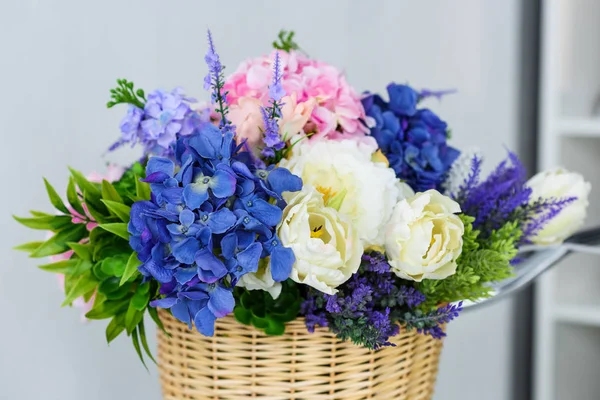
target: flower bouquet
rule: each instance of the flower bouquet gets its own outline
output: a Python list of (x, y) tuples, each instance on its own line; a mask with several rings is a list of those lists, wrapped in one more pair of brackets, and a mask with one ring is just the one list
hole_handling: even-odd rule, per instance
[(42, 269), (60, 274), (66, 296), (63, 305), (84, 304), (87, 320), (107, 319), (106, 338), (109, 343), (122, 333), (130, 337), (139, 358), (153, 357), (147, 343), (144, 317), (147, 312), (159, 328), (159, 370), (166, 399), (238, 399), (246, 396), (279, 399), (362, 399), (366, 398), (427, 399), (432, 393), (445, 325), (460, 314), (463, 300), (475, 300), (490, 295), (490, 283), (509, 278), (520, 245), (530, 243), (555, 244), (572, 234), (584, 221), (590, 185), (579, 175), (559, 169), (540, 174), (528, 181), (520, 160), (512, 153), (486, 177), (481, 177), (482, 158), (476, 151), (462, 152), (450, 146), (448, 125), (423, 104), (430, 98), (447, 94), (390, 83), (387, 100), (376, 94), (359, 94), (336, 67), (308, 57), (293, 40), (293, 33), (281, 32), (271, 55), (246, 61), (227, 79), (209, 31), (204, 86), (211, 94), (211, 103), (202, 106), (180, 89), (147, 93), (120, 79), (107, 107), (128, 104), (128, 111), (120, 126), (121, 136), (109, 150), (128, 145), (144, 149), (140, 160), (99, 180), (72, 169), (64, 200), (46, 180), (45, 185), (56, 214), (32, 211), (29, 218), (15, 218), (25, 226), (53, 232), (49, 239), (17, 246), (34, 257), (53, 257)]

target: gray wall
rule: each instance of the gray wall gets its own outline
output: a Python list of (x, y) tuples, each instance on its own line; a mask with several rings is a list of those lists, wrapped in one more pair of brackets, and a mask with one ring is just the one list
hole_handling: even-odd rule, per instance
[[(48, 210), (41, 174), (62, 190), (66, 186), (67, 164), (83, 171), (101, 170), (107, 159), (101, 157), (104, 150), (118, 135), (118, 123), (125, 109), (107, 110), (103, 107), (116, 77), (127, 77), (146, 89), (181, 85), (198, 98), (203, 96), (205, 29), (211, 26), (220, 54), (231, 70), (243, 58), (265, 52), (280, 27), (296, 30), (298, 39), (310, 54), (345, 68), (349, 81), (359, 89), (383, 90), (390, 79), (428, 88), (457, 88), (460, 93), (432, 105), (451, 124), (456, 147), (480, 146), (493, 164), (504, 155), (503, 145), (514, 148), (520, 143), (519, 133), (520, 59), (519, 41), (521, 10), (519, 0), (499, 1), (464, 0), (460, 2), (368, 1), (239, 1), (217, 2), (141, 0), (61, 1), (3, 0), (0, 6), (0, 73), (2, 132), (0, 167), (2, 174), (0, 249), (5, 258), (0, 268), (0, 399), (80, 400), (85, 399), (159, 399), (159, 390), (154, 367), (149, 374), (142, 368), (125, 338), (106, 348), (102, 323), (81, 324), (77, 309), (58, 309), (62, 296), (54, 276), (35, 270), (36, 262), (9, 249), (16, 244), (44, 237), (17, 225), (9, 214), (23, 215), (30, 209)], [(514, 357), (514, 346), (523, 344), (515, 329), (514, 302), (506, 301), (481, 311), (465, 315), (449, 327), (441, 368), (436, 400), (513, 400), (513, 366), (523, 360)], [(109, 159), (128, 163), (135, 153), (126, 151), (111, 155)]]

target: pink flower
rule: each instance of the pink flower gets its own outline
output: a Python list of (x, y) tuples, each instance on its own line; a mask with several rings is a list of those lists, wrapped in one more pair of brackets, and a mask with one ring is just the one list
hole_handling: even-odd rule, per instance
[(228, 116), (231, 121), (236, 127), (236, 138), (239, 144), (245, 138), (249, 146), (255, 150), (262, 141), (262, 133), (264, 129), (264, 125), (261, 110), (262, 103), (258, 99), (251, 97), (240, 97), (235, 104), (231, 104)]
[(282, 115), (278, 122), (281, 134), (287, 139), (303, 131), (309, 120), (310, 119), (316, 104), (316, 101), (313, 97), (304, 102), (298, 102), (296, 92), (293, 92), (290, 96), (286, 96), (281, 99), (283, 104), (281, 111)]
[[(351, 137), (359, 138), (370, 133), (363, 122), (367, 118), (358, 94), (347, 82), (341, 71), (334, 67), (318, 60), (313, 60), (296, 51), (279, 52), (283, 71), (282, 85), (287, 95), (283, 102), (294, 101), (285, 109), (282, 126), (289, 126), (298, 133), (297, 124), (304, 120), (310, 108), (309, 117), (304, 123), (304, 132), (313, 132), (316, 128), (315, 137), (327, 137), (333, 139), (339, 139)], [(268, 88), (272, 78), (272, 61), (274, 57), (270, 55), (248, 60), (242, 63), (235, 72), (226, 80), (225, 89), (228, 93), (228, 100), (232, 107), (250, 110), (249, 104), (240, 104), (247, 101), (242, 99), (253, 98), (261, 102), (253, 104), (254, 109), (258, 104), (267, 105), (268, 99)], [(260, 138), (260, 131), (247, 129), (243, 135), (252, 135)], [(256, 120), (249, 117), (250, 112), (246, 112), (242, 121)], [(295, 109), (301, 105), (302, 110)], [(234, 117), (240, 119), (239, 114)], [(288, 125), (293, 121), (293, 125)]]

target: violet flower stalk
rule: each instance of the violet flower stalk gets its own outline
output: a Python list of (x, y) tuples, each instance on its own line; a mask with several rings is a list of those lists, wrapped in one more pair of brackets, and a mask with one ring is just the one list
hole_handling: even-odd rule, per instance
[(215, 49), (211, 31), (209, 29), (207, 32), (208, 43), (209, 47), (205, 56), (205, 62), (207, 63), (209, 70), (208, 74), (204, 77), (204, 87), (206, 91), (212, 88), (213, 91), (211, 95), (212, 101), (217, 104), (216, 110), (221, 116), (220, 127), (223, 128), (232, 129), (231, 123), (227, 118), (228, 108), (226, 94), (222, 92), (224, 84), (224, 67), (220, 61), (220, 58)]
[(282, 86), (281, 62), (280, 61), (279, 52), (276, 51), (273, 66), (273, 81), (269, 88), (270, 106), (261, 108), (264, 125), (264, 136), (263, 141), (265, 145), (261, 153), (265, 158), (272, 158), (276, 157), (278, 151), (285, 147), (285, 142), (281, 140), (277, 118), (281, 118), (281, 98), (285, 95), (285, 91)]

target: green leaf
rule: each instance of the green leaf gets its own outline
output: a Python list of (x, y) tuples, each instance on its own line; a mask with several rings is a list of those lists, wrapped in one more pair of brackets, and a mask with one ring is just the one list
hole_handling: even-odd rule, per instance
[(51, 214), (39, 211), (34, 210), (30, 210), (30, 213), (35, 217), (52, 217), (56, 216), (55, 214)]
[(55, 231), (64, 227), (70, 224), (73, 217), (61, 215), (63, 216), (42, 216), (31, 218), (24, 218), (13, 216), (14, 219), (21, 224), (33, 229), (48, 230)]
[(136, 196), (141, 199), (145, 200), (149, 200), (150, 199), (150, 195), (151, 193), (149, 184), (144, 182), (141, 182), (139, 177), (136, 174), (135, 178), (136, 192)]
[(120, 285), (119, 287), (119, 280), (116, 276), (111, 276), (101, 282), (98, 288), (98, 290), (106, 295), (110, 293), (118, 291), (121, 287)]
[(103, 199), (102, 201), (106, 206), (111, 213), (118, 217), (121, 221), (125, 222), (129, 222), (131, 209), (130, 207), (126, 205), (119, 202), (107, 200)]
[(165, 335), (169, 337), (171, 336), (166, 330), (163, 323), (162, 322), (159, 317), (156, 308), (150, 306), (150, 307), (146, 308), (150, 316), (157, 326)]
[(150, 297), (149, 291), (139, 290), (145, 285), (149, 285), (149, 283), (144, 283), (146, 284), (140, 286), (133, 296), (131, 300), (131, 304), (135, 309), (139, 311), (143, 311), (148, 305)]
[(143, 318), (138, 327), (140, 339), (142, 343), (143, 348), (150, 359), (156, 364), (156, 361), (153, 356), (148, 345), (146, 336), (145, 332), (144, 323)]
[(127, 224), (125, 223), (108, 223), (104, 224), (100, 224), (99, 227), (122, 238), (126, 240), (129, 240), (129, 234), (127, 230)]
[(79, 259), (75, 268), (73, 272), (73, 275), (78, 276), (90, 272), (93, 266), (92, 262), (87, 260)]
[(122, 203), (122, 199), (112, 184), (105, 180), (103, 180), (101, 185), (101, 189), (102, 199), (115, 202), (118, 203)]
[(125, 311), (127, 309), (128, 303), (126, 300), (109, 300), (94, 306), (85, 316), (89, 319), (98, 320), (109, 318), (115, 316), (120, 313)]
[(58, 210), (66, 214), (70, 214), (69, 210), (67, 208), (64, 204), (62, 200), (56, 191), (48, 181), (44, 178), (44, 181), (47, 192), (51, 202), (54, 207)]
[(54, 273), (66, 274), (70, 274), (73, 272), (79, 261), (80, 260), (71, 259), (67, 260), (63, 260), (47, 264), (41, 265), (38, 267), (43, 270)]
[(85, 216), (85, 212), (83, 208), (80, 200), (77, 191), (73, 177), (69, 177), (69, 183), (67, 187), (67, 199), (72, 208), (80, 214)]
[(234, 316), (237, 321), (241, 323), (246, 325), (250, 325), (251, 323), (252, 315), (250, 311), (242, 307), (238, 306), (234, 308)]
[(40, 241), (33, 241), (35, 242), (30, 242), (26, 243), (13, 247), (14, 250), (29, 252), (32, 252), (38, 249), (44, 242)]
[(284, 334), (285, 330), (285, 324), (279, 321), (273, 320), (274, 319), (269, 319), (268, 321), (268, 325), (265, 329), (265, 333), (268, 335), (272, 335), (279, 336)]
[(123, 254), (119, 254), (114, 256), (108, 257), (101, 261), (102, 265), (102, 271), (109, 276), (115, 277), (117, 289), (119, 285), (119, 279), (123, 274), (126, 267), (127, 257)]
[(89, 213), (93, 218), (96, 222), (100, 223), (104, 222), (107, 217), (109, 217), (109, 212), (105, 205), (98, 199), (93, 201), (88, 193), (89, 192), (84, 192), (84, 200), (86, 204), (87, 209)]
[(69, 250), (68, 242), (75, 242), (79, 241), (85, 237), (87, 233), (86, 225), (82, 224), (74, 224), (60, 231), (45, 242), (33, 252), (29, 256), (34, 258), (43, 257), (64, 253)]
[(86, 274), (81, 276), (70, 289), (62, 305), (63, 306), (70, 305), (74, 300), (92, 290), (96, 287), (98, 283), (95, 279), (90, 272)]
[(136, 252), (132, 252), (128, 260), (126, 265), (125, 270), (121, 278), (120, 285), (122, 285), (135, 275), (137, 271), (139, 274), (138, 267), (141, 263), (138, 258)]
[(122, 325), (117, 321), (117, 317), (115, 316), (110, 322), (107, 327), (106, 330), (106, 338), (108, 345), (125, 330), (125, 327)]
[(74, 252), (78, 257), (82, 259), (87, 261), (91, 261), (92, 259), (92, 247), (89, 243), (85, 244), (83, 244), (76, 242), (69, 242), (67, 243), (66, 243)]
[(125, 325), (127, 333), (130, 334), (140, 322), (143, 318), (144, 313), (142, 311), (138, 311), (133, 305), (134, 304), (130, 303), (125, 316)]
[(81, 190), (83, 192), (87, 192), (89, 196), (93, 196), (95, 198), (99, 200), (101, 196), (101, 193), (96, 184), (90, 182), (85, 178), (83, 174), (69, 167), (69, 169), (77, 185)]
[(146, 369), (148, 370), (142, 354), (139, 342), (137, 331), (135, 328), (131, 333), (132, 341), (135, 349), (140, 359), (140, 360)]

